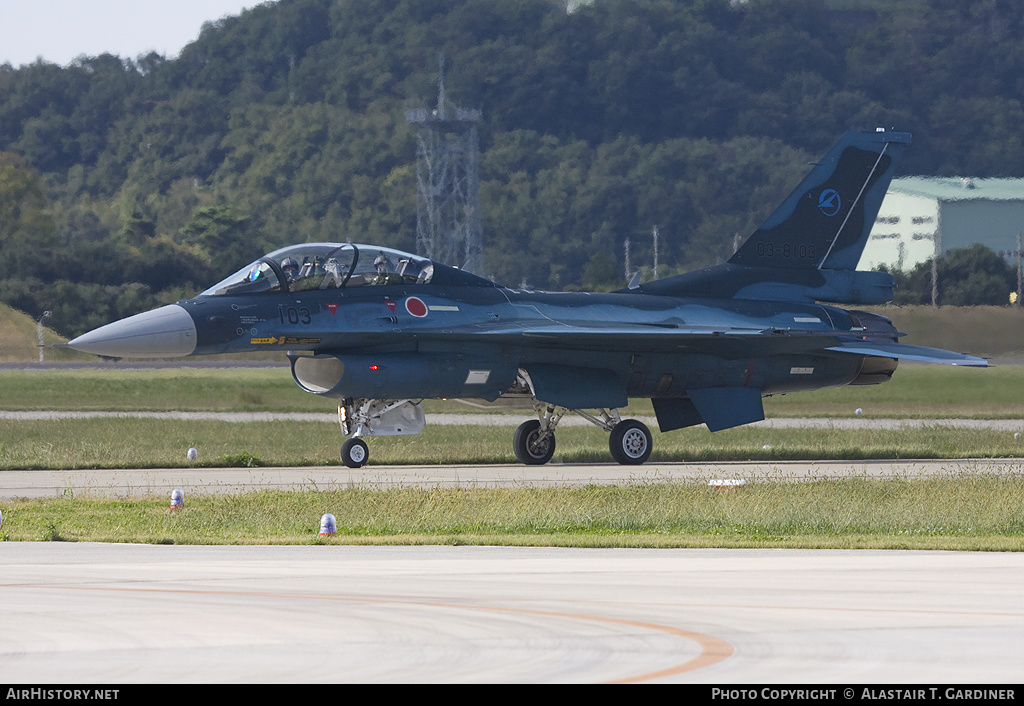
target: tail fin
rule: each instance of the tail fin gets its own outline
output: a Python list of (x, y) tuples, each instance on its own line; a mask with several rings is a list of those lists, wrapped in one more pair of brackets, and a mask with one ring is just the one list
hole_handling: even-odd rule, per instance
[(745, 241), (728, 262), (739, 266), (796, 270), (855, 270), (903, 149), (911, 142), (909, 133), (879, 132), (847, 132), (765, 222)]

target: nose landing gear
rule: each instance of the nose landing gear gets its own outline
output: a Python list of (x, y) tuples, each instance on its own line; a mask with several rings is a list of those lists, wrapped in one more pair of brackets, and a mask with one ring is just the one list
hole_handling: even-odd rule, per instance
[(425, 425), (425, 416), (420, 401), (404, 400), (387, 400), (351, 399), (347, 398), (339, 406), (338, 411), (339, 423), (343, 434), (351, 437), (341, 446), (341, 460), (348, 468), (361, 468), (369, 459), (368, 445), (360, 437), (367, 436), (414, 435), (420, 432)]

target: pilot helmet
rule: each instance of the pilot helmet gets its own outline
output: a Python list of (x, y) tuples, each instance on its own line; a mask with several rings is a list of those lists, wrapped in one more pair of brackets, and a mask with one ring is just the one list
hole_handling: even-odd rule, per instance
[(297, 261), (290, 257), (284, 259), (281, 263), (282, 270), (287, 273), (292, 274), (298, 271), (299, 267)]
[(375, 267), (379, 271), (383, 268), (387, 267), (391, 264), (389, 260), (384, 252), (379, 252), (379, 253), (374, 262)]

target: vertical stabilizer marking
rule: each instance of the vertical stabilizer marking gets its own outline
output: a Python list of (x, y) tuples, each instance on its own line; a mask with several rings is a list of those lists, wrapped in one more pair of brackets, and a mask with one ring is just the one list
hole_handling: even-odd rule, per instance
[(854, 201), (849, 208), (843, 221), (839, 228), (838, 228), (832, 241), (824, 256), (817, 266), (820, 270), (831, 253), (842, 232), (861, 199), (877, 168), (889, 147), (889, 143), (885, 143), (882, 148), (871, 170), (867, 176), (863, 184)]

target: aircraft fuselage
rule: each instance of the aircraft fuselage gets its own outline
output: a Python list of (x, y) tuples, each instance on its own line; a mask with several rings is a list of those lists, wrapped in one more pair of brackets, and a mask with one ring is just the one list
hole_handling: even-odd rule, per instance
[[(602, 377), (615, 378), (595, 394), (621, 393), (613, 399), (572, 406), (610, 407), (626, 397), (679, 397), (692, 387), (752, 387), (771, 394), (846, 384), (856, 379), (862, 367), (859, 359), (809, 351), (809, 339), (818, 350), (837, 332), (848, 334), (860, 327), (847, 311), (833, 307), (756, 301), (684, 299), (635, 293), (547, 293), (491, 287), (420, 287), (412, 286), (361, 287), (356, 289), (263, 294), (259, 301), (250, 296), (199, 297), (178, 303), (196, 323), (195, 355), (268, 350), (313, 354), (320, 350), (353, 362), (346, 371), (345, 384), (309, 390), (331, 397), (369, 397), (399, 385), (407, 397), (466, 397), (493, 399), (512, 386), (518, 370), (540, 365), (599, 371)], [(568, 354), (556, 341), (576, 332), (588, 349)], [(619, 339), (628, 320), (630, 335), (643, 341), (626, 348)], [(699, 336), (683, 339), (670, 335), (681, 330)]]

